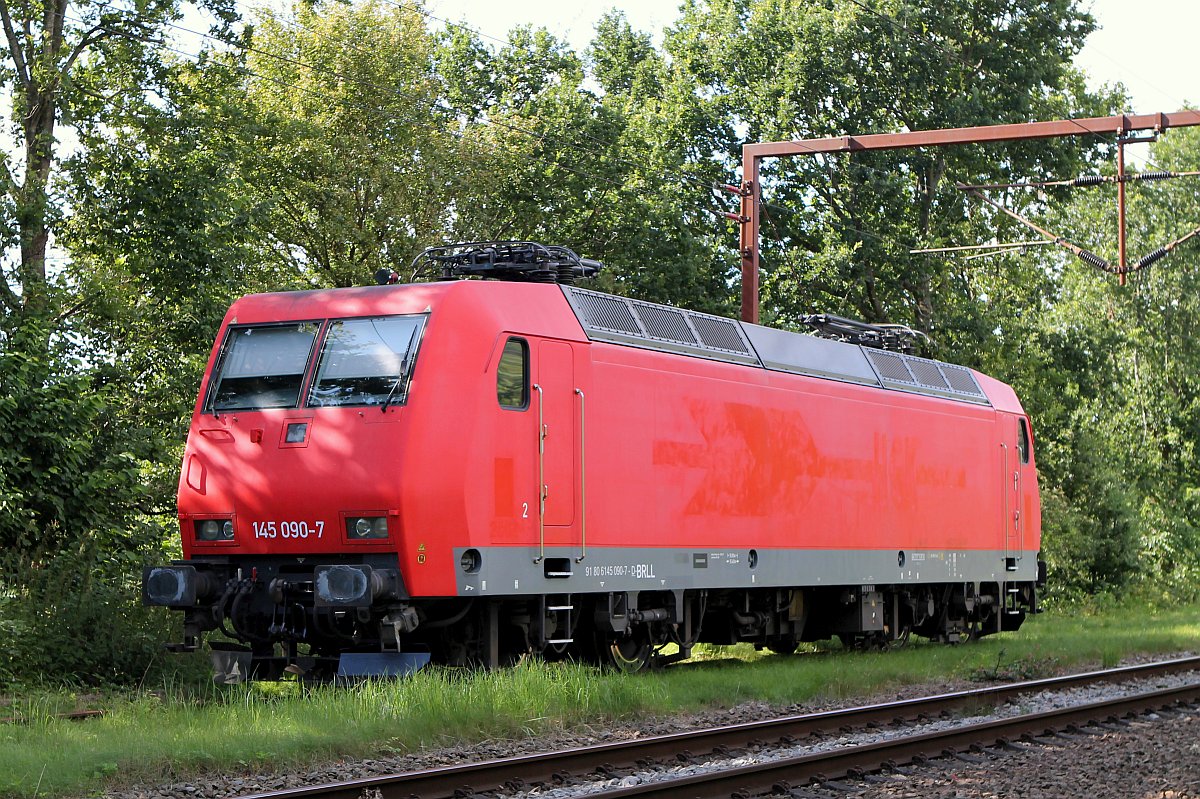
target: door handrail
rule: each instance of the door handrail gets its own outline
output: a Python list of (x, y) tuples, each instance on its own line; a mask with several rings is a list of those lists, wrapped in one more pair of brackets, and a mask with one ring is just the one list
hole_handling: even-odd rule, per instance
[(1013, 477), (1013, 487), (1016, 506), (1013, 515), (1013, 524), (1016, 541), (1018, 548), (1018, 560), (1024, 556), (1024, 528), (1022, 524), (1021, 511), (1023, 496), (1023, 487), (1022, 460), (1018, 457)]
[(544, 474), (545, 465), (544, 461), (546, 430), (544, 422), (544, 393), (541, 385), (536, 383), (531, 386), (538, 394), (538, 479), (539, 501), (539, 556), (533, 559), (533, 563), (539, 563), (545, 558), (545, 510), (547, 491)]
[(1010, 550), (1009, 545), (1011, 520), (1009, 514), (1009, 488), (1007, 479), (1008, 471), (1008, 445), (1004, 442), (999, 442), (1002, 450), (1002, 478), (1001, 482), (1003, 501), (1003, 520), (1002, 531), (1006, 562), (1010, 556)]
[(580, 487), (581, 503), (580, 516), (581, 538), (581, 554), (575, 559), (576, 563), (582, 562), (586, 556), (586, 431), (585, 427), (586, 409), (586, 398), (584, 393), (580, 388), (576, 387), (573, 392), (580, 397)]

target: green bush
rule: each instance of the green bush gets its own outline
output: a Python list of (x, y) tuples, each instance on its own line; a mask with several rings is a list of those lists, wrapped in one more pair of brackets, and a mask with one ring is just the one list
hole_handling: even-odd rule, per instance
[(0, 683), (45, 683), (81, 685), (135, 685), (145, 681), (157, 683), (181, 666), (181, 661), (167, 656), (162, 644), (178, 638), (177, 620), (156, 608), (144, 608), (140, 601), (141, 558), (133, 553), (109, 554), (102, 558), (86, 553), (62, 553), (36, 563), (20, 562), (13, 557), (0, 564)]

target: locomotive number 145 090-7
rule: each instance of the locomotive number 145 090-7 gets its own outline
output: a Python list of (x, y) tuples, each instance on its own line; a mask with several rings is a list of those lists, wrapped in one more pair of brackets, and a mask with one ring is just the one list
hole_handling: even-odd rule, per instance
[(312, 523), (305, 521), (273, 521), (253, 522), (254, 538), (260, 538), (273, 539), (277, 538), (292, 539), (322, 538), (325, 522), (319, 520)]

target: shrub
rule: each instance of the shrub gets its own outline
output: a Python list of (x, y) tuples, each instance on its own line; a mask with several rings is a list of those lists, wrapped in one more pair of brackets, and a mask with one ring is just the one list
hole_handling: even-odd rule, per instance
[(94, 685), (134, 685), (148, 679), (153, 684), (180, 668), (181, 662), (167, 657), (162, 644), (178, 637), (175, 620), (157, 608), (144, 608), (140, 601), (141, 557), (132, 553), (107, 554), (102, 558), (86, 552), (68, 552), (31, 563), (11, 558), (0, 564), (0, 682), (55, 683)]

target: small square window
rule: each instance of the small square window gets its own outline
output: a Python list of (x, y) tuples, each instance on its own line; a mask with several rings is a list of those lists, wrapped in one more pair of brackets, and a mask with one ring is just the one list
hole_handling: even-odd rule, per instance
[(286, 430), (285, 443), (290, 444), (296, 444), (303, 443), (307, 437), (308, 422), (297, 422), (295, 423), (289, 423)]

